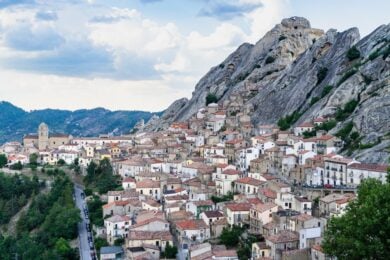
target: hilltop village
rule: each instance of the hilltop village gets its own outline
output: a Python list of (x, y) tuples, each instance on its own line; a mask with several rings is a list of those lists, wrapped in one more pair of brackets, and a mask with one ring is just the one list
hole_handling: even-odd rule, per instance
[(6, 154), (9, 168), (17, 164), (28, 164), (32, 154), (36, 154), (40, 165), (74, 165), (76, 161), (81, 175), (93, 177), (90, 172), (92, 163), (96, 166), (108, 161), (117, 180), (115, 189), (102, 193), (98, 191), (85, 192), (85, 201), (101, 200), (100, 212), (103, 224), (97, 225), (90, 207), (91, 226), (96, 240), (105, 240), (106, 245), (100, 248), (100, 259), (150, 259), (171, 258), (196, 260), (217, 259), (326, 259), (321, 243), (329, 218), (343, 214), (348, 204), (356, 198), (357, 188), (363, 179), (373, 178), (386, 182), (387, 165), (367, 164), (342, 155), (344, 143), (339, 137), (328, 133), (326, 126), (333, 118), (315, 118), (284, 131), (275, 125), (253, 125), (248, 115), (254, 108), (246, 104), (243, 95), (231, 95), (229, 99), (219, 104), (211, 103), (200, 109), (189, 121), (172, 123), (168, 129), (155, 132), (143, 132), (143, 122), (139, 123), (135, 133), (124, 136), (74, 137), (66, 134), (51, 133), (48, 126), (42, 122), (36, 134), (25, 135), (22, 144), (15, 142), (6, 143), (1, 147), (0, 152)]

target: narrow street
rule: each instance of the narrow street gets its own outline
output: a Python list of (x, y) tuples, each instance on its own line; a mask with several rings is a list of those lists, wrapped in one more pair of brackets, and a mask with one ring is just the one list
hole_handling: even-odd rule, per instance
[(79, 239), (79, 243), (80, 259), (83, 260), (92, 260), (91, 254), (92, 250), (90, 250), (90, 247), (88, 239), (88, 233), (86, 227), (86, 223), (90, 223), (86, 219), (84, 212), (84, 208), (83, 207), (85, 204), (84, 200), (81, 195), (83, 191), (82, 188), (76, 184), (74, 185), (75, 193), (76, 206), (80, 209), (82, 221), (78, 224)]

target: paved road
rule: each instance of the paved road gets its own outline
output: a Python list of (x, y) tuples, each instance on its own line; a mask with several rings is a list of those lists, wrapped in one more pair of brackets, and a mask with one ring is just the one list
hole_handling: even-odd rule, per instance
[(78, 225), (79, 239), (79, 243), (80, 259), (83, 260), (91, 260), (91, 252), (88, 240), (88, 233), (86, 227), (87, 220), (86, 220), (84, 212), (83, 205), (85, 205), (84, 199), (80, 196), (83, 191), (78, 185), (74, 185), (75, 189), (75, 194), (76, 204), (79, 209), (80, 209), (81, 213), (82, 220)]

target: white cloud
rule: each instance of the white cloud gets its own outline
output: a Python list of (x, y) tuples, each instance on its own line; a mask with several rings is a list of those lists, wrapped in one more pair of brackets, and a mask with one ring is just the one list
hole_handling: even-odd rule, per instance
[(140, 109), (152, 111), (160, 111), (166, 108), (167, 104), (186, 95), (187, 91), (184, 89), (172, 89), (170, 84), (179, 84), (176, 79), (167, 77), (163, 80), (149, 80), (137, 81), (104, 79), (100, 78), (88, 79), (50, 75), (41, 75), (5, 70), (1, 70), (0, 75), (1, 81), (8, 83), (1, 86), (2, 99), (9, 101), (17, 105), (27, 109), (58, 108), (65, 108), (73, 110), (83, 108), (88, 108), (103, 107), (114, 110), (124, 109), (122, 110)]
[(167, 50), (177, 47), (181, 38), (178, 30), (175, 24), (171, 23), (161, 25), (151, 20), (144, 18), (137, 10), (122, 9), (114, 8), (108, 16), (111, 20), (108, 22), (91, 22), (89, 25), (90, 30), (89, 39), (96, 45), (104, 46), (115, 52), (117, 49), (124, 50), (141, 55), (154, 55)]
[(263, 8), (258, 8), (247, 14), (245, 16), (249, 23), (251, 32), (247, 40), (253, 43), (259, 40), (265, 33), (271, 29), (282, 20), (286, 16), (289, 11), (289, 0), (250, 0), (253, 2), (260, 2), (263, 4)]
[[(57, 20), (36, 20), (36, 9), (20, 9), (0, 10), (0, 28), (5, 29), (17, 26), (21, 23), (28, 23), (33, 27), (41, 24), (57, 30), (64, 38), (67, 44), (86, 42), (83, 51), (90, 46), (91, 50), (90, 55), (80, 55), (80, 59), (67, 59), (66, 54), (77, 55), (74, 51), (63, 52), (65, 56), (59, 55), (58, 61), (50, 60), (46, 62), (59, 62), (64, 59), (70, 64), (74, 61), (83, 64), (80, 75), (68, 76), (63, 74), (49, 75), (45, 73), (56, 73), (55, 71), (35, 73), (7, 70), (0, 70), (0, 82), (7, 82), (1, 86), (2, 98), (27, 108), (38, 108), (47, 107), (76, 109), (82, 107), (89, 108), (99, 106), (115, 109), (140, 109), (157, 111), (165, 108), (174, 100), (185, 96), (189, 97), (196, 83), (209, 69), (222, 61), (244, 41), (255, 42), (276, 23), (280, 21), (283, 15), (280, 10), (286, 6), (286, 0), (240, 0), (240, 4), (256, 4), (260, 7), (242, 15), (240, 24), (232, 21), (220, 23), (214, 28), (209, 28), (207, 34), (195, 25), (188, 33), (183, 33), (175, 22), (160, 23), (145, 16), (137, 10), (125, 8), (102, 8), (95, 5), (84, 4), (82, 8), (90, 8), (83, 12), (77, 6), (65, 7), (56, 10)], [(102, 66), (106, 61), (113, 63), (105, 65), (114, 69), (104, 74), (96, 70), (96, 78), (82, 78), (86, 68), (97, 69), (93, 66)], [(22, 55), (21, 53), (5, 47), (0, 38), (0, 50), (5, 50), (0, 55), (5, 57)], [(100, 50), (105, 50), (97, 62), (87, 63)], [(32, 57), (39, 55), (31, 51), (23, 54)], [(66, 48), (73, 50), (79, 49), (73, 45)], [(122, 76), (120, 80), (115, 80), (118, 73)], [(132, 80), (136, 74), (140, 76), (136, 80)], [(77, 67), (71, 71), (77, 71), (78, 63), (73, 65)]]

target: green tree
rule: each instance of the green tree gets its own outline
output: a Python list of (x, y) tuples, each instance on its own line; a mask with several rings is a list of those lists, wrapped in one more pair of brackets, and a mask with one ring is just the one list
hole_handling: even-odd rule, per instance
[(65, 160), (61, 159), (60, 158), (57, 162), (57, 165), (62, 166), (64, 166), (66, 164)]
[(240, 237), (243, 232), (243, 229), (237, 226), (233, 226), (232, 228), (224, 228), (219, 238), (220, 238), (221, 243), (228, 247), (233, 247), (238, 245)]
[(22, 170), (23, 168), (23, 166), (21, 162), (19, 160), (18, 162), (11, 165), (10, 164), (10, 169), (15, 170)]
[(96, 239), (95, 237), (94, 244), (96, 249), (99, 250), (100, 250), (101, 247), (104, 247), (109, 245), (106, 239), (102, 239), (104, 238), (97, 237)]
[(324, 80), (327, 75), (328, 71), (328, 68), (324, 67), (321, 67), (317, 73), (317, 82), (316, 84), (318, 85)]
[(124, 238), (117, 238), (116, 240), (115, 238), (114, 245), (117, 246), (122, 246), (123, 245), (125, 241)]
[(213, 93), (208, 93), (208, 95), (206, 97), (206, 107), (209, 104), (213, 103), (217, 103), (218, 101), (218, 100), (217, 96)]
[(351, 61), (360, 57), (360, 51), (355, 47), (357, 46), (354, 46), (350, 48), (347, 52), (347, 57), (349, 61)]
[(6, 165), (8, 161), (7, 162), (7, 158), (5, 154), (0, 154), (0, 168), (2, 168)]
[(350, 203), (345, 214), (339, 217), (334, 217), (328, 222), (328, 226), (325, 232), (323, 247), (326, 254), (337, 257), (339, 259), (388, 259), (388, 252), (390, 252), (390, 242), (389, 238), (390, 228), (389, 222), (390, 208), (390, 183), (382, 184), (379, 180), (367, 179), (358, 187), (358, 198)]
[(176, 246), (172, 246), (169, 244), (167, 244), (165, 248), (165, 250), (163, 254), (163, 257), (171, 259), (176, 259), (176, 256), (178, 252), (178, 250)]
[(74, 250), (70, 247), (69, 242), (65, 239), (61, 237), (56, 242), (54, 248), (57, 254), (64, 258), (71, 259), (74, 255)]
[(35, 171), (37, 169), (38, 161), (38, 154), (34, 153), (32, 153), (31, 155), (30, 153), (29, 159), (29, 163), (32, 170)]

